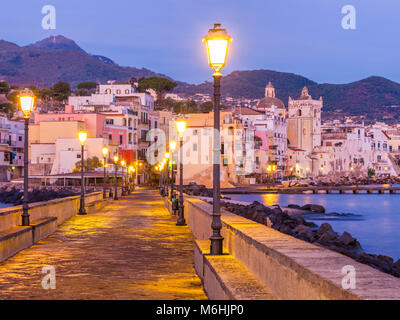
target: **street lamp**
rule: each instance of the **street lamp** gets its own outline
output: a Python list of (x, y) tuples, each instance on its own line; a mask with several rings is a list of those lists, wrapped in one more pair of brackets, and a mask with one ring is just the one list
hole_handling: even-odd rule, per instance
[(174, 183), (175, 179), (174, 174), (174, 152), (176, 148), (177, 143), (175, 140), (171, 140), (169, 143), (169, 149), (171, 153), (171, 193), (170, 198), (171, 202), (173, 201), (174, 197)]
[(104, 158), (104, 164), (103, 162), (104, 170), (104, 174), (103, 191), (103, 199), (107, 198), (106, 197), (106, 180), (107, 176), (106, 171), (106, 158), (109, 152), (108, 148), (107, 147), (103, 147), (102, 149), (102, 153)]
[(215, 22), (214, 28), (209, 30), (207, 34), (203, 39), (207, 46), (207, 52), (209, 64), (214, 71), (213, 77), (214, 79), (214, 96), (213, 100), (214, 104), (214, 132), (213, 143), (214, 141), (213, 152), (213, 204), (212, 223), (211, 225), (213, 232), (212, 236), (210, 237), (211, 243), (210, 251), (211, 255), (220, 255), (223, 251), (223, 238), (221, 235), (221, 230), (222, 226), (220, 210), (220, 157), (221, 153), (220, 136), (220, 82), (222, 75), (219, 71), (225, 66), (229, 45), (232, 39), (228, 34), (226, 30), (221, 28), (221, 24)]
[(180, 172), (179, 198), (178, 217), (176, 226), (181, 226), (186, 225), (184, 217), (184, 213), (183, 192), (183, 134), (186, 128), (187, 124), (185, 120), (180, 120), (176, 122), (176, 127), (179, 134), (180, 140), (180, 162), (179, 166)]
[(170, 158), (170, 154), (171, 153), (167, 152), (165, 154), (166, 164), (166, 177), (165, 190), (166, 188), (165, 194), (168, 200), (169, 190), (169, 168)]
[(117, 175), (118, 165), (119, 157), (118, 155), (114, 155), (113, 160), (114, 160), (115, 168), (115, 181), (114, 196), (114, 200), (118, 200), (118, 188)]
[(126, 164), (125, 160), (121, 160), (121, 166), (122, 182), (122, 195), (127, 195), (126, 185), (125, 180), (126, 180), (125, 178), (124, 169), (126, 165)]
[(35, 98), (33, 94), (30, 90), (26, 89), (21, 93), (19, 97), (21, 110), (24, 114), (25, 124), (24, 139), (24, 194), (23, 205), (22, 222), (22, 226), (29, 226), (30, 224), (29, 214), (28, 195), (28, 139), (29, 121), (30, 115), (34, 108)]
[(129, 178), (129, 183), (128, 194), (132, 193), (131, 192), (131, 178), (133, 182), (133, 173), (135, 172), (135, 168), (133, 166), (129, 166), (128, 171), (131, 174), (127, 177)]
[(81, 144), (81, 187), (80, 204), (80, 208), (78, 214), (83, 215), (87, 214), (85, 208), (85, 190), (84, 171), (84, 145), (87, 138), (87, 132), (81, 130), (78, 134), (78, 138)]

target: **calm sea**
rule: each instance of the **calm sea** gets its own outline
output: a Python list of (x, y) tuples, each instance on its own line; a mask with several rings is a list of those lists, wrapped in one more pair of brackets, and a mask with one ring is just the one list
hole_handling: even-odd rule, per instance
[(233, 195), (225, 195), (233, 200), (245, 201), (248, 202), (258, 201), (266, 205), (278, 204), (282, 206), (286, 206), (290, 204), (304, 205), (309, 203), (322, 205), (326, 208), (326, 212), (349, 213), (356, 214), (351, 216), (343, 217), (310, 214), (305, 216), (306, 220), (312, 221), (318, 225), (328, 221), (335, 231), (340, 233), (347, 231), (359, 240), (365, 252), (390, 256), (396, 260), (400, 258), (400, 194), (308, 194), (265, 194)]

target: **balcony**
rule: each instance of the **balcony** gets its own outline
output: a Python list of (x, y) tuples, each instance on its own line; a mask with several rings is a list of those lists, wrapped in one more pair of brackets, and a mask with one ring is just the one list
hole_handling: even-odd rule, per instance
[(0, 145), (10, 145), (10, 143), (11, 143), (9, 139), (0, 139)]
[(11, 129), (11, 126), (9, 124), (1, 123), (0, 124), (0, 130), (7, 130)]

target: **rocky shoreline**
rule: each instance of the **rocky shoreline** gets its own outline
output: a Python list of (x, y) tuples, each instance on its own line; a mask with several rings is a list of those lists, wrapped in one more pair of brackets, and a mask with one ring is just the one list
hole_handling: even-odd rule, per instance
[[(300, 215), (295, 215), (289, 216), (278, 204), (270, 208), (256, 201), (248, 205), (244, 205), (225, 201), (221, 201), (221, 207), (228, 211), (256, 222), (263, 224), (281, 232), (302, 240), (306, 241), (343, 254), (361, 263), (366, 264), (379, 270), (400, 278), (400, 259), (394, 262), (392, 258), (387, 256), (370, 254), (363, 252), (361, 245), (356, 238), (347, 232), (343, 232), (340, 236), (332, 227), (329, 223), (324, 223), (319, 227), (312, 222), (308, 222)], [(313, 212), (325, 212), (321, 206), (310, 204), (302, 207), (294, 205), (290, 205), (290, 207), (302, 210), (309, 210)], [(317, 211), (312, 211), (311, 208), (315, 209)]]
[[(80, 188), (63, 188), (65, 187), (49, 188), (44, 187), (42, 188), (29, 188), (28, 199), (29, 203), (33, 203), (37, 202), (53, 200), (53, 199), (62, 198), (79, 195), (80, 193)], [(0, 188), (0, 202), (5, 204), (20, 205), (23, 203), (23, 188), (16, 186), (4, 186)], [(85, 193), (90, 193), (94, 191), (94, 188), (87, 188)]]

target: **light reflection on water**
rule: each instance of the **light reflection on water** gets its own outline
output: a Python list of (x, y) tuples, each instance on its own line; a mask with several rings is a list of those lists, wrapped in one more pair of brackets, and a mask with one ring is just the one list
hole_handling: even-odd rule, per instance
[(306, 218), (313, 221), (319, 225), (325, 222), (329, 222), (335, 230), (340, 233), (347, 231), (357, 238), (366, 252), (370, 253), (387, 255), (392, 257), (396, 260), (400, 258), (400, 194), (288, 194), (252, 194), (246, 195), (241, 194), (233, 195), (225, 195), (233, 200), (245, 201), (249, 202), (258, 201), (267, 205), (271, 205), (278, 204), (285, 207), (289, 204), (305, 205), (310, 203), (325, 206), (327, 213), (333, 212), (342, 213), (352, 213), (362, 216), (350, 216), (338, 218), (334, 216), (316, 215), (307, 215)]

